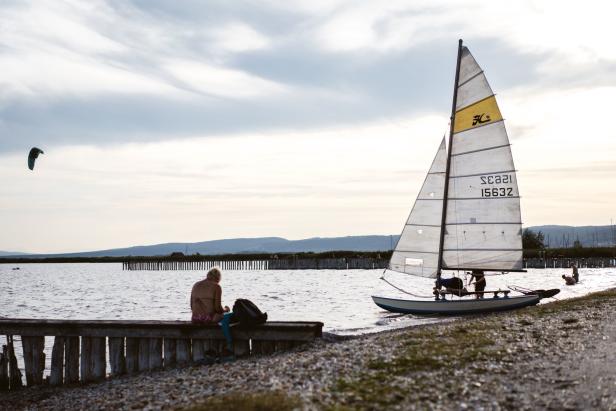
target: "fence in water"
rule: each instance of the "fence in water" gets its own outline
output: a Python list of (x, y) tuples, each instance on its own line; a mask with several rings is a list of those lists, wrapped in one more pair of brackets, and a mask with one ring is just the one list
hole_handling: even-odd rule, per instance
[[(389, 259), (389, 253), (378, 254), (371, 256), (321, 257), (317, 256), (277, 255), (266, 258), (262, 255), (252, 260), (249, 255), (243, 255), (234, 260), (232, 255), (218, 256), (186, 256), (175, 260), (170, 257), (145, 257), (131, 258), (122, 262), (123, 270), (152, 270), (156, 271), (177, 270), (207, 270), (216, 266), (224, 270), (315, 270), (324, 269), (335, 270), (358, 269), (384, 269), (388, 267)], [(616, 257), (593, 257), (583, 258), (549, 257), (547, 258), (524, 258), (524, 268), (542, 269), (547, 268), (569, 268), (573, 262), (580, 268), (599, 268), (616, 267)]]
[(599, 257), (577, 258), (565, 258), (561, 257), (559, 258), (524, 258), (524, 268), (537, 268), (541, 269), (546, 268), (569, 268), (573, 262), (578, 268), (603, 268), (616, 267), (616, 258), (610, 257)]
[(134, 260), (122, 261), (123, 270), (207, 270), (216, 266), (224, 270), (288, 270), (331, 269), (335, 270), (356, 269), (383, 269), (387, 267), (389, 259), (379, 258), (278, 258), (254, 260), (181, 260), (176, 261), (164, 260)]

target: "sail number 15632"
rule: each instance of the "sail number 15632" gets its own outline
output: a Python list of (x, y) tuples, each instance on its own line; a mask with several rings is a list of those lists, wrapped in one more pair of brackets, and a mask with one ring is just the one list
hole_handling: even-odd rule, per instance
[(513, 195), (513, 189), (511, 188), (500, 187), (498, 188), (494, 187), (496, 188), (485, 188), (481, 190), (482, 196), (483, 197), (512, 197)]
[[(480, 176), (482, 186), (483, 185), (490, 185), (509, 184), (513, 182), (511, 174), (497, 174), (495, 175), (490, 175)], [(488, 188), (482, 188), (481, 193), (482, 197), (513, 197), (513, 188), (509, 187), (490, 187)]]

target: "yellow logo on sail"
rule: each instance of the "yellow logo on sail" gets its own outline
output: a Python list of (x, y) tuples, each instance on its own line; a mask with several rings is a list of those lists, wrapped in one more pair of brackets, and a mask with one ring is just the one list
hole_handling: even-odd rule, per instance
[(489, 123), (501, 120), (502, 116), (498, 107), (495, 97), (493, 96), (479, 101), (471, 105), (456, 112), (454, 131), (456, 133), (480, 126)]

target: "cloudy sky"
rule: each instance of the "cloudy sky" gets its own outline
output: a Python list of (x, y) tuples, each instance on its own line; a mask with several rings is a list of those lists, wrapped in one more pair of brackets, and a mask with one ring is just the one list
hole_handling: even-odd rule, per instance
[[(0, 250), (39, 252), (77, 251), (176, 241), (188, 242), (237, 237), (280, 236), (292, 239), (321, 236), (399, 233), (443, 134), (447, 133), (458, 37), (463, 39), (485, 71), (498, 97), (510, 136), (520, 187), (524, 224), (603, 225), (616, 217), (616, 134), (612, 112), (616, 98), (615, 7), (604, 1), (389, 1), (303, 0), (297, 1), (107, 0), (2, 0), (0, 10)], [(33, 172), (26, 168), (26, 155), (33, 145), (45, 150)]]

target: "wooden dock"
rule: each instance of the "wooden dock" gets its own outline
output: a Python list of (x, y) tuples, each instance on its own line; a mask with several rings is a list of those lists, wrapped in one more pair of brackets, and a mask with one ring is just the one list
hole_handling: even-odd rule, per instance
[[(185, 321), (119, 321), (10, 319), (0, 318), (0, 335), (7, 335), (8, 341), (0, 355), (0, 391), (21, 388), (21, 374), (13, 350), (17, 349), (12, 336), (20, 336), (23, 350), (24, 367), (27, 385), (31, 386), (44, 384), (61, 385), (99, 381), (119, 375), (184, 366), (203, 360), (207, 351), (220, 352), (224, 344), (224, 337), (219, 326), (195, 324)], [(237, 357), (268, 354), (289, 349), (321, 337), (323, 322), (268, 322), (255, 327), (247, 328), (232, 326), (235, 353)], [(52, 355), (49, 376), (44, 379), (46, 355)], [(45, 337), (53, 337), (53, 347), (50, 353), (45, 353)]]

